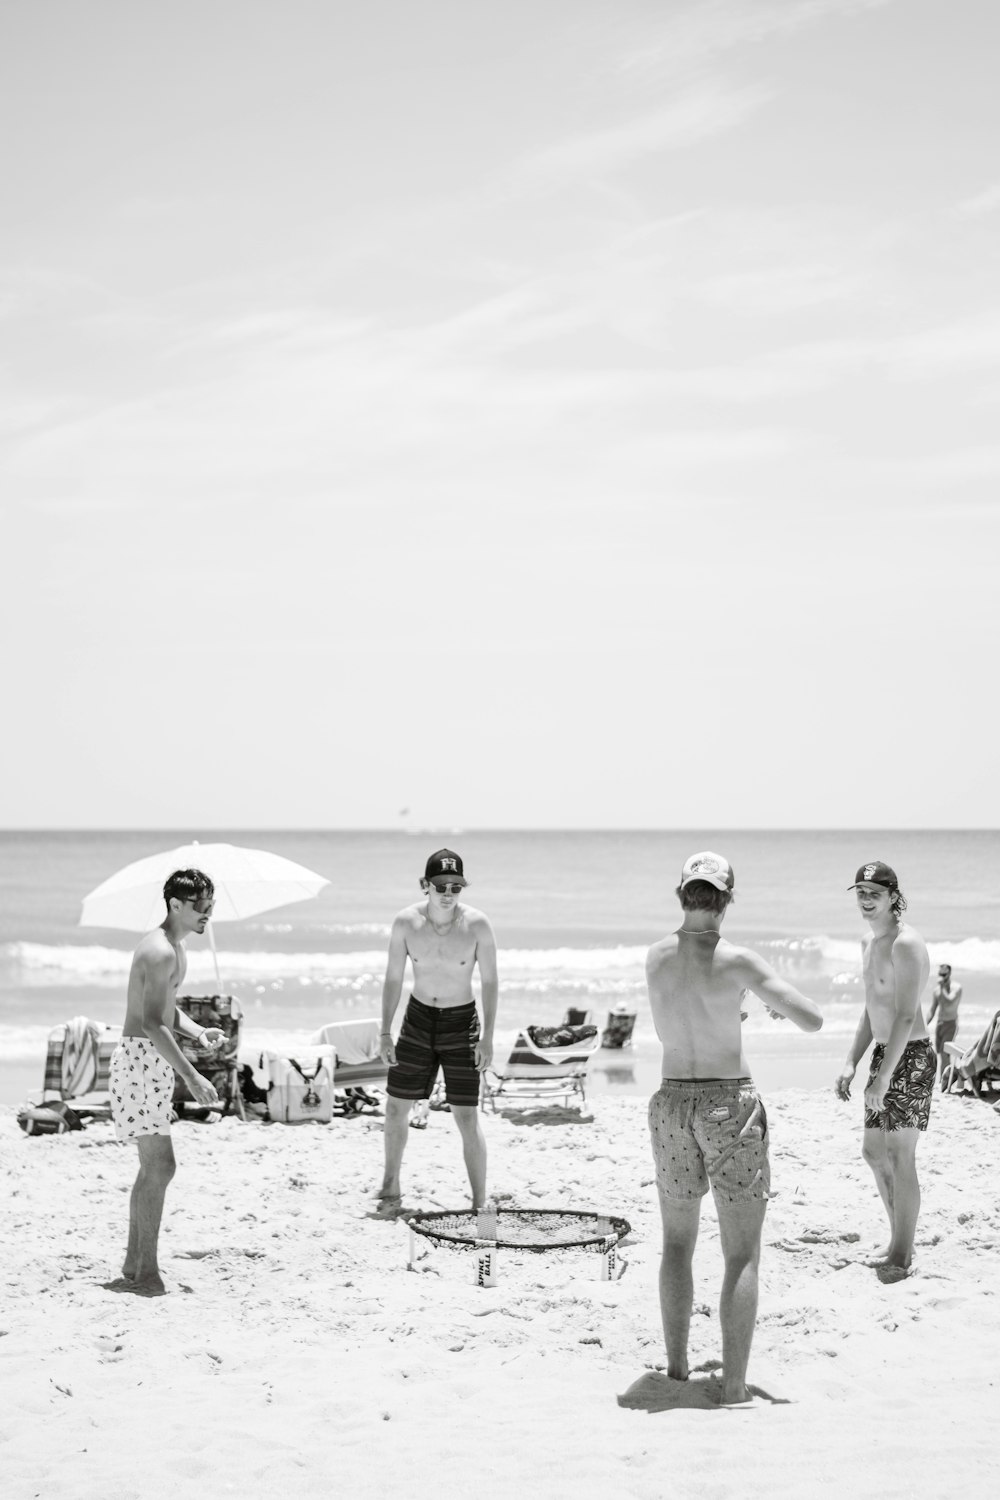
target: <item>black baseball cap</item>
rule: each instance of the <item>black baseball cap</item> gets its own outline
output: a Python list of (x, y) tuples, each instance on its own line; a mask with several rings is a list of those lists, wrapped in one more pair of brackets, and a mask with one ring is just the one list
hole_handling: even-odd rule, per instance
[(442, 878), (464, 886), (468, 883), (464, 876), (463, 862), (460, 856), (450, 849), (444, 848), (432, 854), (427, 860), (424, 879), (430, 880)]
[(879, 861), (872, 861), (860, 867), (856, 873), (855, 882), (848, 890), (855, 889), (858, 884), (875, 884), (893, 891), (898, 890), (899, 886), (897, 875), (893, 869), (883, 862)]

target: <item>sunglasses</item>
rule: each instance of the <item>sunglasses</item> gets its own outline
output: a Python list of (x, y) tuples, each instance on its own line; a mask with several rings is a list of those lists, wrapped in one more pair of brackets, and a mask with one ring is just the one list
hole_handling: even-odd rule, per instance
[(431, 883), (436, 892), (441, 895), (450, 894), (459, 895), (463, 888), (459, 883), (441, 882), (434, 880)]
[(210, 915), (214, 909), (215, 900), (197, 900), (191, 899), (188, 904), (192, 905), (195, 912), (200, 915)]

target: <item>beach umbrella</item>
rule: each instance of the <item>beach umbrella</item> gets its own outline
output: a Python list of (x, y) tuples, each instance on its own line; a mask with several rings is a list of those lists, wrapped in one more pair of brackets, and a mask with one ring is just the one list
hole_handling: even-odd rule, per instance
[(145, 932), (162, 923), (166, 913), (162, 892), (167, 877), (177, 869), (198, 868), (212, 879), (215, 889), (215, 908), (207, 929), (220, 993), (222, 989), (212, 923), (237, 921), (295, 902), (315, 897), (329, 881), (300, 864), (270, 852), (227, 844), (194, 842), (135, 861), (111, 876), (84, 898), (79, 925)]

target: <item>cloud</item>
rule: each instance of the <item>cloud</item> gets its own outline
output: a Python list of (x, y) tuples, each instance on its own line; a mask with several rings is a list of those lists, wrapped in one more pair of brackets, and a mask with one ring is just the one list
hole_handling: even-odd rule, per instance
[(896, 0), (782, 0), (778, 3), (762, 3), (758, 0), (701, 0), (651, 28), (642, 45), (623, 50), (618, 62), (619, 71), (633, 78), (660, 80), (704, 63), (707, 59), (730, 50), (785, 35), (789, 35), (831, 19), (861, 14), (892, 4)]
[(522, 186), (540, 188), (555, 183), (571, 181), (621, 169), (640, 158), (686, 147), (733, 129), (768, 102), (771, 92), (760, 87), (727, 88), (720, 81), (702, 83), (668, 106), (596, 131), (583, 133), (546, 147), (522, 159), (512, 170), (512, 180)]
[(991, 214), (1000, 208), (1000, 183), (990, 186), (973, 196), (958, 203), (956, 211), (961, 215), (967, 217), (981, 217)]

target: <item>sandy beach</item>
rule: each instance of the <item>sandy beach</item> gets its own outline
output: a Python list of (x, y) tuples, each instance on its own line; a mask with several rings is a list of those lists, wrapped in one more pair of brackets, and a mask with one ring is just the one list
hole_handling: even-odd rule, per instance
[[(83, 1134), (28, 1139), (4, 1111), (0, 1139), (10, 1196), (0, 1252), (5, 1293), (0, 1342), (4, 1398), (0, 1430), (5, 1500), (144, 1500), (214, 1494), (376, 1497), (400, 1485), (411, 1496), (742, 1497), (752, 1488), (767, 1495), (956, 1496), (1000, 1473), (995, 1427), (1000, 1316), (1000, 1194), (996, 1173), (1000, 1117), (979, 1101), (939, 1097), (919, 1156), (924, 1192), (914, 1276), (886, 1287), (864, 1259), (884, 1240), (882, 1210), (860, 1153), (859, 1103), (793, 1090), (770, 1097), (774, 1197), (765, 1226), (759, 1322), (748, 1377), (759, 1394), (752, 1408), (718, 1409), (718, 1225), (708, 1199), (697, 1256), (691, 1382), (667, 1382), (656, 1298), (659, 1222), (642, 1099), (596, 1099), (583, 1119), (561, 1110), (485, 1115), (493, 1191), (510, 1206), (583, 1208), (624, 1215), (632, 1224), (617, 1282), (600, 1282), (595, 1255), (502, 1258), (495, 1288), (476, 1287), (472, 1256), (430, 1247), (408, 1272), (406, 1225), (367, 1217), (381, 1162), (381, 1118), (372, 1116), (296, 1128), (224, 1121), (175, 1127), (179, 1172), (168, 1194), (160, 1257), (170, 1295), (150, 1302), (101, 1289), (119, 1270), (136, 1153), (114, 1144), (110, 1124), (93, 1122)], [(427, 1131), (412, 1134), (405, 1164), (405, 1202), (409, 1208), (462, 1208), (466, 1202), (457, 1136), (446, 1114), (433, 1114)]]

